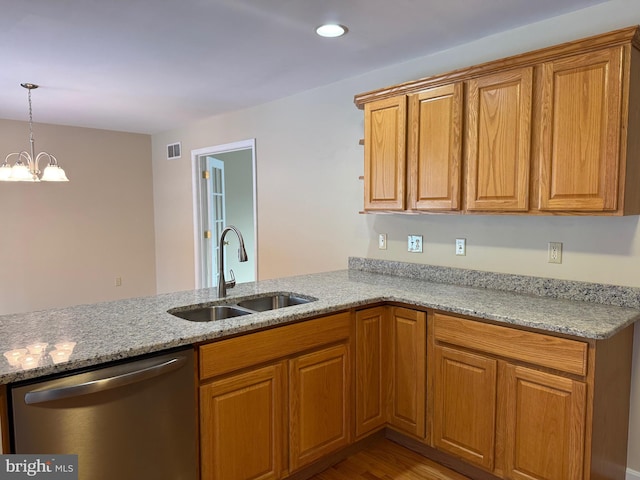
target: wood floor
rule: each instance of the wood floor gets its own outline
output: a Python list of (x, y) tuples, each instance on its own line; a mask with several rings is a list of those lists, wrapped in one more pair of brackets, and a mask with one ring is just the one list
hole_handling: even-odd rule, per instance
[(309, 480), (469, 480), (468, 477), (463, 476), (431, 461), (385, 438), (380, 438), (367, 448), (351, 456), (330, 468), (314, 476)]

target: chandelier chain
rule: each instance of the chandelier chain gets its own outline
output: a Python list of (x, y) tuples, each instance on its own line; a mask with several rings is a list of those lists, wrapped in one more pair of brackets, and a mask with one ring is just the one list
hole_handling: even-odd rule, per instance
[(29, 114), (29, 136), (30, 142), (33, 142), (33, 133), (32, 122), (33, 124), (32, 115), (32, 107), (31, 92), (31, 88), (28, 88), (28, 94)]

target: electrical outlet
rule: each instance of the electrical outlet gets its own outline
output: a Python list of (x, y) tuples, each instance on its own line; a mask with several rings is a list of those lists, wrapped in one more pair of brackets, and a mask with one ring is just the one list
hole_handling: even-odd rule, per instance
[(466, 239), (462, 238), (457, 238), (456, 241), (455, 254), (459, 256), (465, 256), (466, 254)]
[(116, 287), (118, 287), (122, 286), (122, 278), (120, 277), (115, 277), (115, 281), (114, 283)]
[(562, 242), (548, 242), (548, 263), (552, 263), (561, 264), (562, 262)]
[(378, 237), (378, 248), (382, 250), (386, 250), (387, 248), (387, 234), (383, 233), (380, 233)]
[(423, 252), (423, 235), (408, 235), (408, 252), (419, 253)]

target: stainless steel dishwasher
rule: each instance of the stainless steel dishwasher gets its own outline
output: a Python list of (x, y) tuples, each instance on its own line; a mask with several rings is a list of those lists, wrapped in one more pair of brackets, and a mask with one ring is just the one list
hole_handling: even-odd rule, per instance
[(144, 358), (45, 381), (17, 384), (11, 387), (12, 429), (12, 441), (15, 454), (78, 454), (79, 480), (195, 480), (197, 476), (195, 379), (193, 349), (188, 349)]

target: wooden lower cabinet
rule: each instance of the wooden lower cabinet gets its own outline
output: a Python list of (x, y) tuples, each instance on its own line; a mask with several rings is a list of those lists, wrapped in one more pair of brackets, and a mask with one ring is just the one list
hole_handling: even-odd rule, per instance
[(392, 427), (421, 439), (425, 439), (426, 423), (426, 313), (410, 309), (398, 307), (391, 307), (390, 317), (389, 354), (390, 358), (389, 365), (390, 370), (391, 400), (388, 405), (389, 409), (388, 422)]
[(424, 441), (426, 433), (426, 312), (395, 306), (382, 306), (367, 309), (356, 312), (355, 340), (355, 430), (357, 438), (386, 426)]
[(350, 364), (347, 346), (342, 344), (300, 356), (289, 361), (289, 378), (290, 436), (289, 440), (290, 470), (294, 471), (350, 443)]
[(283, 469), (284, 405), (284, 379), (285, 365), (281, 362), (272, 365), (242, 373), (208, 383), (200, 387), (201, 433), (201, 479), (237, 480), (250, 479), (263, 480), (280, 478)]
[(496, 419), (497, 377), (497, 361), (482, 355), (448, 347), (437, 345), (435, 349), (435, 363), (433, 367), (435, 380), (435, 392), (433, 422), (433, 433), (434, 443), (437, 448), (457, 456), (488, 470), (493, 470), (494, 464)]
[(520, 366), (506, 365), (506, 441), (505, 456), (507, 477), (517, 480), (545, 480), (549, 479), (576, 480), (583, 478), (584, 443), (586, 406), (586, 383)]
[(412, 445), (424, 447), (424, 454), (457, 465), (463, 471), (473, 466), (496, 477), (512, 480), (621, 480), (625, 479), (633, 333), (632, 325), (608, 339), (591, 340), (558, 336), (434, 312), (424, 312), (392, 305), (383, 305), (354, 312), (345, 312), (199, 346), (201, 465), (201, 480), (233, 480), (278, 479), (307, 474), (305, 469), (385, 426)]
[(351, 443), (351, 362), (350, 358), (352, 322), (352, 312), (345, 312), (199, 346), (200, 410), (200, 452), (202, 480), (261, 480), (285, 478), (291, 473)]
[(565, 338), (436, 313), (430, 315), (428, 338), (429, 351), (430, 421), (433, 428), (431, 446), (502, 478), (516, 480), (625, 480), (633, 326), (606, 340), (589, 340)]
[(356, 312), (355, 319), (355, 426), (355, 436), (359, 438), (385, 426), (386, 422), (387, 386), (388, 382), (387, 367), (388, 358), (386, 344), (388, 340), (387, 329), (387, 316), (388, 308), (380, 306)]
[[(519, 480), (582, 480), (585, 445), (586, 383), (580, 381), (526, 367), (510, 364), (484, 355), (455, 348), (435, 345), (435, 393), (433, 423), (435, 447), (508, 479)], [(504, 470), (495, 471), (496, 439), (499, 423), (504, 426)], [(498, 382), (498, 364), (504, 370), (504, 382)], [(505, 411), (497, 411), (498, 395), (505, 406)], [(501, 422), (497, 422), (497, 415), (502, 415)]]
[[(434, 365), (431, 371), (434, 392), (433, 423), (433, 445), (437, 448), (504, 478), (516, 480), (581, 480), (584, 454), (586, 395), (586, 382), (576, 380), (573, 372), (587, 373), (587, 343), (468, 320), (453, 316), (435, 313), (433, 317), (429, 338)], [(546, 371), (545, 367), (567, 371), (567, 375)]]

